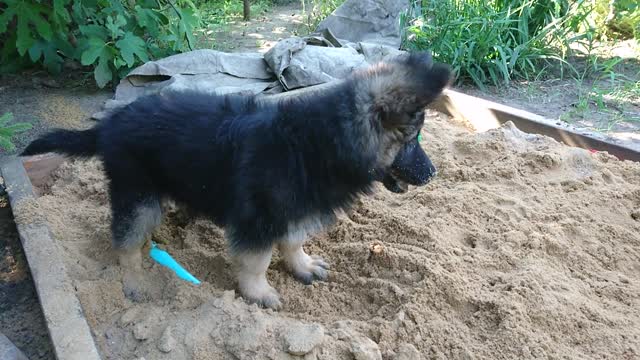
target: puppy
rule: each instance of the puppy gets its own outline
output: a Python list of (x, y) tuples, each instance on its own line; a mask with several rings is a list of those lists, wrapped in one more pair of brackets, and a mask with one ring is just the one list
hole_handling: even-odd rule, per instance
[(429, 53), (402, 54), (393, 60), (355, 72), (338, 86), (326, 91), (283, 100), (269, 101), (246, 95), (229, 95), (219, 96), (190, 92), (156, 94), (140, 98), (116, 111), (92, 129), (81, 131), (56, 130), (32, 142), (21, 155), (57, 152), (76, 157), (101, 157), (108, 180), (111, 203), (113, 247), (120, 252), (120, 264), (125, 266), (124, 289), (126, 295), (134, 299), (145, 298), (140, 290), (141, 269), (141, 247), (162, 220), (161, 200), (169, 198), (225, 228), (239, 290), (246, 301), (277, 309), (281, 307), (279, 295), (265, 278), (274, 246), (278, 248), (288, 268), (294, 277), (306, 284), (327, 278), (328, 265), (321, 257), (308, 255), (303, 248), (304, 240), (335, 222), (337, 210), (347, 210), (357, 197), (372, 192), (374, 181), (380, 181), (392, 192), (405, 192), (408, 184), (418, 186), (426, 184), (436, 173), (435, 168), (418, 143), (417, 137), (424, 123), (423, 109), (440, 95), (451, 79), (448, 66), (433, 63)]

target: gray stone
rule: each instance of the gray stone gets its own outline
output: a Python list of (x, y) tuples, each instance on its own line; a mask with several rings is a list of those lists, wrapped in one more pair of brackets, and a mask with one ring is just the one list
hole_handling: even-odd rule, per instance
[(408, 343), (404, 343), (399, 346), (396, 356), (393, 360), (421, 360), (422, 358), (419, 352), (414, 345)]
[(382, 360), (382, 355), (377, 343), (367, 337), (359, 336), (360, 337), (353, 338), (351, 344), (351, 352), (356, 360)]
[(286, 351), (291, 354), (301, 356), (311, 352), (313, 349), (324, 341), (324, 328), (318, 324), (300, 324), (295, 326), (290, 327), (284, 335), (284, 338), (286, 346)]
[(146, 340), (150, 338), (151, 334), (151, 330), (149, 326), (147, 324), (143, 323), (139, 323), (134, 326), (133, 331), (134, 338), (138, 340)]
[(119, 321), (121, 326), (125, 326), (130, 324), (134, 322), (138, 316), (139, 310), (139, 309), (135, 307), (130, 307), (132, 308), (127, 309), (121, 316)]
[(172, 330), (170, 326), (167, 326), (158, 342), (157, 346), (159, 350), (165, 353), (169, 353), (170, 352), (175, 348), (176, 342), (176, 341), (172, 334)]

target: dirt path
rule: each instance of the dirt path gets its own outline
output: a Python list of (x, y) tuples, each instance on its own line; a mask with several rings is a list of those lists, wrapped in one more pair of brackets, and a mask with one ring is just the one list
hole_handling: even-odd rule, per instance
[(267, 12), (254, 15), (251, 21), (246, 22), (239, 19), (231, 22), (226, 26), (214, 28), (210, 36), (206, 36), (201, 40), (203, 45), (222, 51), (229, 52), (253, 52), (255, 51), (263, 53), (267, 51), (272, 47), (281, 39), (299, 35), (306, 35), (309, 31), (305, 21), (300, 3), (296, 1), (290, 4), (273, 7)]

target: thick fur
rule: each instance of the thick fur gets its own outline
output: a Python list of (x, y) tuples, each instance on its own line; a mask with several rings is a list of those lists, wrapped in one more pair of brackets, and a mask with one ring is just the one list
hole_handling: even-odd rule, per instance
[[(401, 56), (392, 62), (379, 64), (353, 74), (339, 86), (324, 93), (274, 102), (241, 95), (214, 96), (191, 92), (168, 93), (143, 97), (117, 111), (92, 129), (84, 131), (58, 130), (34, 141), (22, 154), (29, 155), (53, 151), (79, 157), (100, 156), (109, 181), (113, 219), (112, 227), (114, 248), (123, 250), (139, 248), (161, 220), (160, 201), (168, 197), (225, 227), (232, 254), (260, 254), (259, 263), (268, 263), (272, 246), (285, 243), (296, 246), (287, 248), (295, 276), (308, 283), (310, 274), (324, 273), (319, 269), (324, 262), (306, 255), (301, 247), (305, 237), (331, 224), (337, 210), (346, 210), (358, 196), (371, 192), (374, 181), (385, 179), (385, 185), (398, 181), (423, 186), (435, 173), (435, 169), (416, 141), (416, 137), (424, 122), (423, 108), (436, 98), (448, 83), (450, 75), (448, 67), (432, 64), (428, 53)], [(277, 307), (263, 298), (268, 290), (258, 291), (256, 296), (241, 289), (244, 295), (268, 306)], [(298, 263), (307, 264), (309, 269), (306, 273)]]

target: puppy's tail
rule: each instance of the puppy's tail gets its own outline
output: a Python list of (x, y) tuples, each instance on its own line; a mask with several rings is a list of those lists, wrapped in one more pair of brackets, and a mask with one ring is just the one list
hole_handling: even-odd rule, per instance
[(97, 153), (97, 133), (95, 129), (83, 130), (67, 130), (57, 129), (31, 142), (21, 154), (21, 156), (26, 156), (40, 154), (50, 152), (55, 152), (71, 156), (84, 157), (91, 157)]

